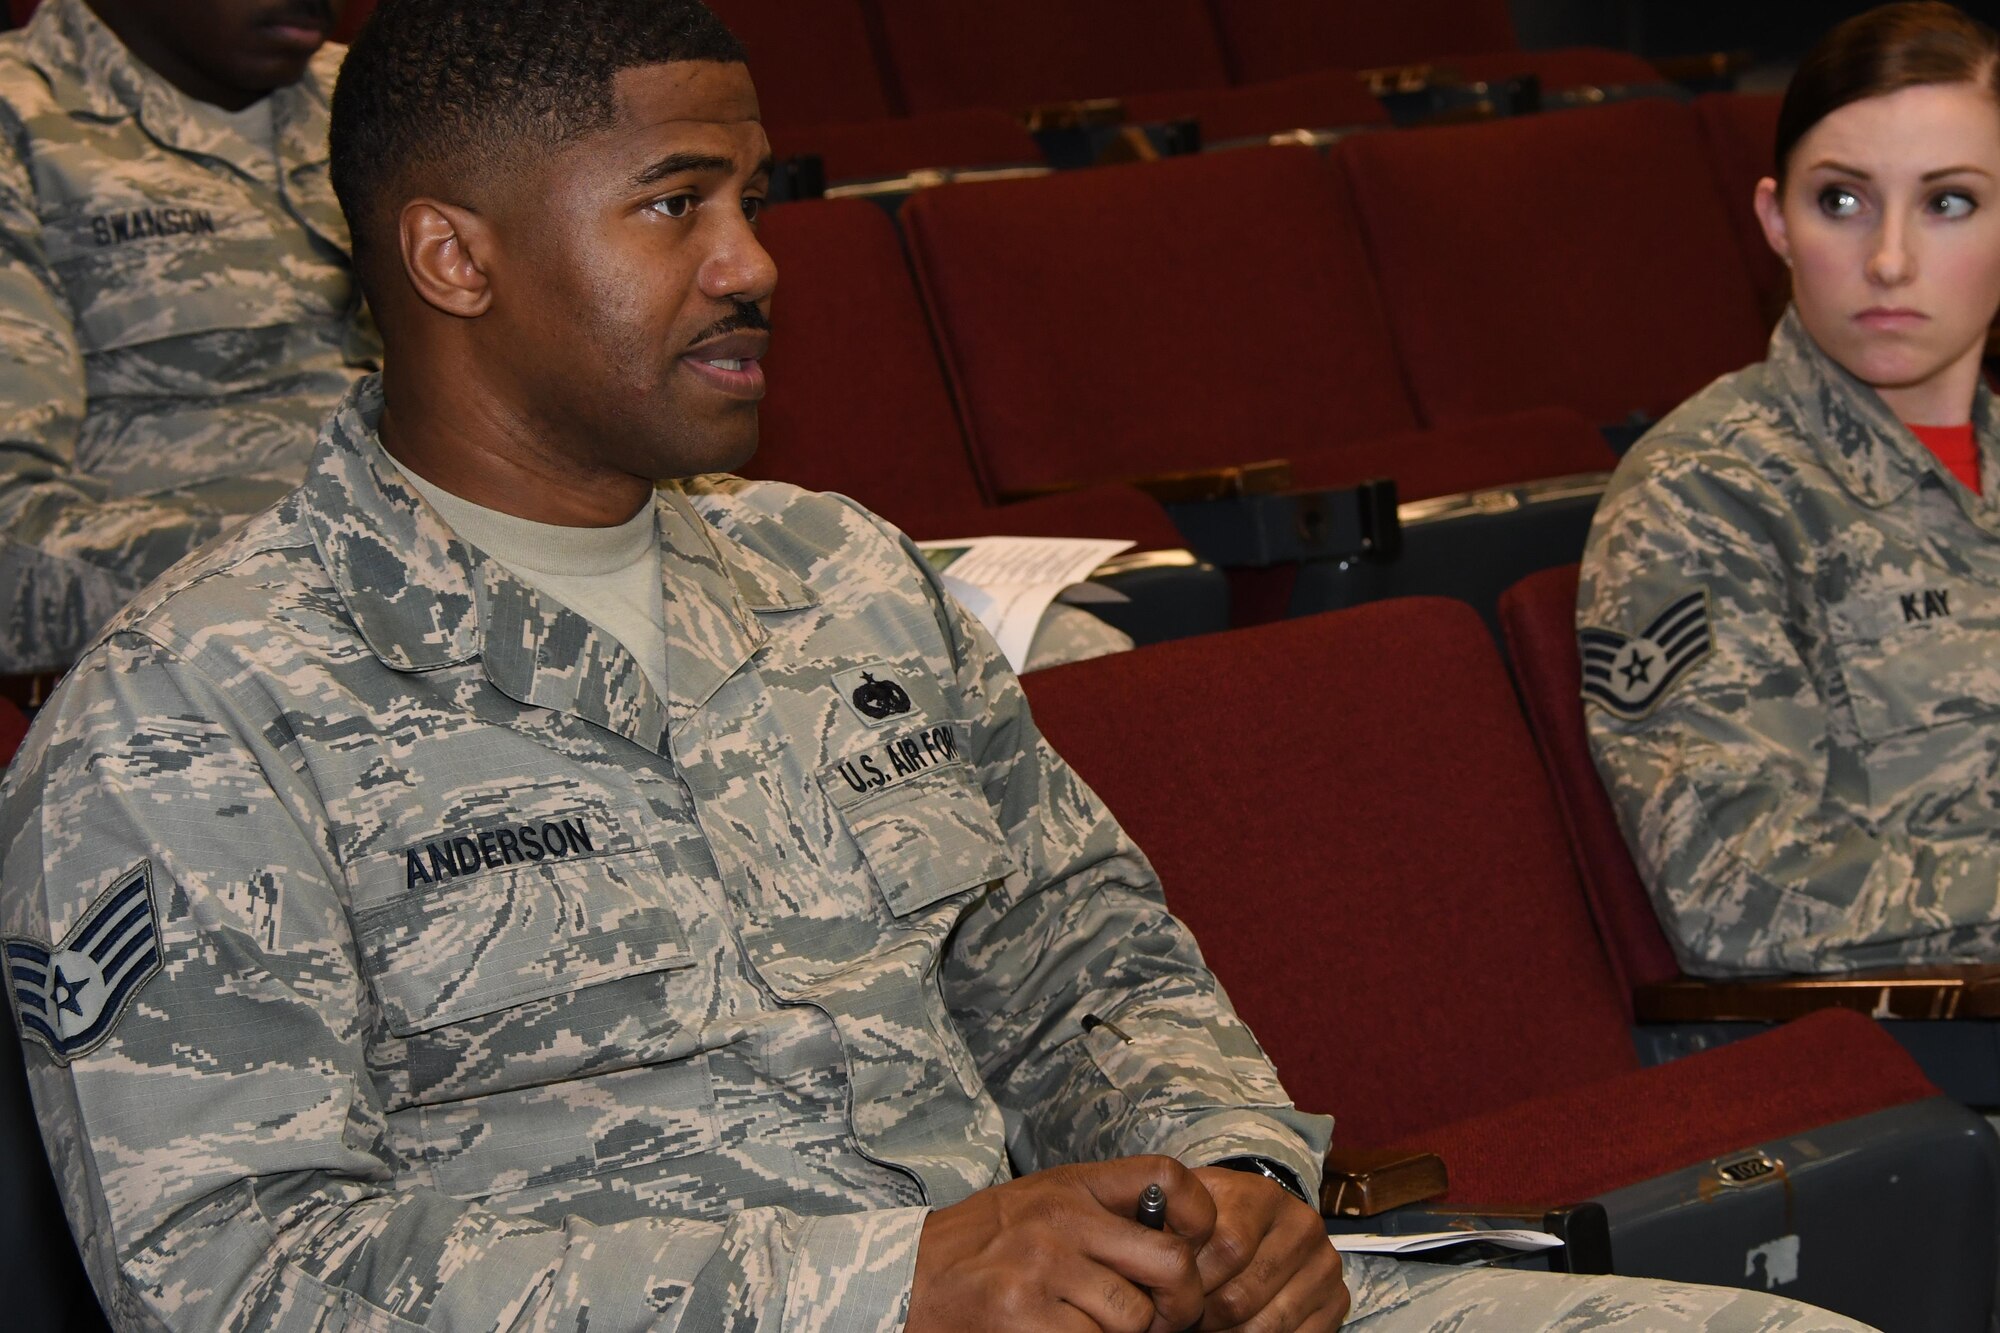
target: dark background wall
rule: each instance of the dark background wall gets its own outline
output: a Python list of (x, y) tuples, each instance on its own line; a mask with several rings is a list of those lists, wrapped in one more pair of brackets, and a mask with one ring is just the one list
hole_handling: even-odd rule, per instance
[[(1579, 45), (1621, 46), (1651, 57), (1722, 50), (1749, 49), (1760, 63), (1794, 61), (1824, 31), (1845, 17), (1872, 7), (1867, 0), (1513, 0), (1513, 12), (1522, 45), (1533, 48)], [(1991, 25), (2000, 22), (2000, 2), (1985, 0), (1960, 6)]]

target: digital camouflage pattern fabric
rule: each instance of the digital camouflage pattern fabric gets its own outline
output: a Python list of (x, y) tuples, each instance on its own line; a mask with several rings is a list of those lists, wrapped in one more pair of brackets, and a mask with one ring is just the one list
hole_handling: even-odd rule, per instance
[(1585, 703), (1596, 761), (1683, 966), (1692, 973), (1819, 972), (1898, 963), (1988, 960), (2000, 955), (2000, 485), (2000, 422), (1983, 384), (1973, 407), (1986, 495), (1962, 486), (1871, 390), (1818, 350), (1791, 311), (1775, 331), (1767, 361), (1722, 379), (1662, 420), (1621, 463), (1593, 525), (1584, 561), (1577, 623), (1586, 666)]
[(0, 672), (6, 674), (64, 667), (131, 595), (195, 547), (277, 500), (298, 483), (321, 421), (379, 353), (349, 272), (347, 232), (328, 180), (327, 101), (342, 49), (323, 49), (300, 84), (272, 94), (278, 158), (139, 63), (81, 0), (48, 0), (23, 31), (0, 36), (0, 351)]
[[(661, 489), (657, 504), (671, 622), (666, 692), (656, 694), (619, 644), (452, 534), (379, 449), (380, 381), (367, 378), (331, 422), (303, 488), (173, 573), (122, 614), (59, 690), (0, 789), (0, 934), (76, 963), (75, 977), (10, 988), (52, 1012), (55, 1041), (26, 1039), (36, 1107), (93, 1277), (118, 1324), (133, 1328), (898, 1329), (925, 1211), (1026, 1170), (1071, 1160), (1160, 1151), (1194, 1164), (1258, 1154), (1316, 1184), (1331, 1121), (1298, 1112), (1163, 900), (1149, 864), (1039, 735), (993, 641), (943, 593), (913, 546), (850, 502), (773, 483), (704, 478)], [(1453, 1303), (1515, 1328), (1567, 1309), (1571, 1327), (1611, 1327), (1662, 1294), (1640, 1283), (1524, 1284), (1514, 1275), (1359, 1264), (1356, 1290), (1385, 1333)], [(1672, 1327), (1851, 1329), (1856, 1325), (1746, 1292), (1674, 1296)], [(96, 951), (154, 940), (161, 963), (100, 1034)]]
[[(1160, 898), (1150, 867), (1035, 732), (1012, 674), (892, 530), (848, 503), (781, 486), (716, 478), (659, 493), (671, 636), (664, 698), (617, 642), (455, 538), (379, 451), (377, 380), (336, 416), (304, 488), (159, 584), (81, 661), (10, 773), (0, 826), (8, 939), (58, 942), (139, 861), (151, 865), (163, 962), (101, 1044), (59, 1066), (37, 1042), (31, 1072), (98, 1281), (133, 1324), (314, 1326), (338, 1309), (419, 1323), (625, 1327), (895, 1327), (925, 1205), (950, 1203), (1023, 1167), (1152, 1150), (1201, 1161), (1254, 1152), (1314, 1181), (1329, 1122), (1298, 1113)], [(1131, 1040), (1079, 1025), (1086, 1012), (1112, 1020)]]

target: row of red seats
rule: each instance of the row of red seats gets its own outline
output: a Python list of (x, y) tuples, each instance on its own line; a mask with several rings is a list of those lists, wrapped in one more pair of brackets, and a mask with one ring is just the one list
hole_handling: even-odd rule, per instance
[[(1888, 1329), (1982, 1328), (1992, 1299), (1995, 1144), (1978, 1117), (1945, 1099), (1879, 1025), (1837, 1008), (1669, 1063), (1643, 1068), (1633, 1046), (1625, 961), (1607, 955), (1565, 839), (1564, 815), (1494, 644), (1476, 615), (1459, 602), (1411, 598), (1166, 644), (1030, 675), (1024, 682), (1042, 731), (1101, 796), (1157, 867), (1168, 896), (1301, 1106), (1337, 1115), (1336, 1145), (1345, 1156), (1441, 1154), (1450, 1179), (1442, 1199), (1368, 1219), (1370, 1230), (1425, 1230), (1495, 1213), (1530, 1218), (1590, 1201), (1606, 1208), (1615, 1272), (1781, 1289)], [(1525, 620), (1554, 620), (1554, 654), (1576, 655), (1560, 583), (1573, 568), (1527, 590)], [(1786, 1271), (1759, 1272), (1753, 1258), (1774, 1245), (1802, 1257)], [(1579, 714), (1574, 679), (1557, 710)], [(1548, 666), (1532, 648), (1516, 665)]]
[[(1042, 152), (1017, 115), (1038, 104), (1117, 96), (1133, 122), (1196, 119), (1207, 142), (1218, 142), (1296, 128), (1386, 126), (1390, 117), (1355, 71), (1433, 61), (1440, 75), (1471, 82), (1533, 76), (1549, 89), (1651, 85), (1661, 80), (1648, 61), (1624, 52), (1591, 48), (1521, 52), (1504, 0), (1465, 0), (1421, 6), (1257, 0), (1023, 0), (1004, 6), (937, 5), (929, 0), (713, 0), (713, 7), (746, 43), (764, 111), (780, 154), (817, 153), (833, 181), (897, 175), (921, 167), (981, 167), (1038, 163)], [(373, 7), (373, 0), (350, 0), (336, 37), (350, 40)], [(10, 0), (19, 20), (36, 0)]]
[(1175, 544), (1171, 529), (1121, 482), (1285, 457), (1299, 486), (1337, 486), (1389, 475), (1405, 501), (1542, 478), (1608, 470), (1616, 461), (1595, 427), (1662, 413), (1714, 377), (1761, 357), (1770, 317), (1734, 214), (1748, 215), (1752, 177), (1721, 186), (1743, 153), (1715, 148), (1760, 135), (1774, 111), (1766, 100), (1716, 95), (1691, 106), (1656, 99), (1466, 127), (1349, 137), (1327, 159), (1306, 148), (1257, 148), (1019, 181), (952, 185), (914, 195), (900, 212), (909, 261), (886, 214), (854, 200), (789, 204), (767, 213), (763, 234), (781, 269), (758, 475), (848, 492), (923, 537), (986, 531), (1137, 537), (1142, 545)]
[(1039, 151), (1014, 116), (1031, 106), (1116, 96), (1134, 122), (1195, 118), (1210, 143), (1290, 129), (1387, 125), (1388, 115), (1354, 71), (1438, 58), (1440, 69), (1469, 82), (1534, 74), (1549, 88), (1659, 83), (1649, 63), (1628, 53), (1592, 49), (1528, 53), (1518, 49), (1504, 0), (1463, 0), (1447, 5), (1407, 6), (1262, 0), (1022, 0), (1002, 6), (939, 5), (930, 0), (714, 0), (717, 11), (747, 45), (766, 120), (781, 153), (814, 152), (824, 157), (830, 180), (893, 174), (919, 166), (975, 166), (1039, 161)]
[(715, 9), (745, 42), (754, 65), (773, 86), (766, 115), (778, 125), (852, 122), (981, 106), (1015, 110), (1038, 104), (1104, 97), (1157, 97), (1277, 81), (1323, 69), (1360, 69), (1434, 61), (1471, 80), (1544, 72), (1558, 85), (1615, 78), (1620, 82), (1655, 82), (1650, 64), (1620, 53), (1520, 52), (1504, 0), (1467, 0), (1419, 6), (1386, 6), (1350, 0), (1014, 0), (1005, 6), (940, 5), (928, 0), (716, 0)]

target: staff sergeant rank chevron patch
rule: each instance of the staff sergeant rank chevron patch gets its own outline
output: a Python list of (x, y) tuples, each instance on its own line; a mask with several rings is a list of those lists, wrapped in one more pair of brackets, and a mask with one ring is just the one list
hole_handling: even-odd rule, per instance
[(20, 1033), (43, 1044), (61, 1065), (100, 1046), (144, 983), (161, 970), (160, 933), (153, 896), (150, 862), (143, 862), (121, 876), (54, 950), (28, 937), (4, 937), (11, 996)]
[(1647, 715), (1672, 686), (1710, 651), (1712, 644), (1707, 592), (1698, 589), (1670, 603), (1637, 637), (1602, 628), (1583, 628), (1579, 634), (1583, 676), (1582, 696), (1617, 716), (1634, 720)]

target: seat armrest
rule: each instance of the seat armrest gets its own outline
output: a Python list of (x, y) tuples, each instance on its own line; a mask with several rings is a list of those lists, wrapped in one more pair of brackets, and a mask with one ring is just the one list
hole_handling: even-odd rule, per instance
[(1440, 87), (1454, 87), (1463, 84), (1463, 79), (1454, 69), (1428, 62), (1369, 68), (1356, 73), (1373, 97), (1381, 98), (1398, 95), (1426, 94)]
[(1750, 50), (1732, 50), (1652, 59), (1651, 63), (1663, 80), (1698, 88), (1728, 87), (1755, 61)]
[(2000, 965), (1972, 964), (1880, 969), (1830, 975), (1711, 980), (1684, 977), (1634, 988), (1634, 1015), (1640, 1023), (1784, 1022), (1818, 1010), (1836, 1007), (1852, 1009), (1877, 1018), (1927, 1020), (2000, 1018)]
[[(1241, 464), (1163, 473), (1122, 480), (1124, 484), (1133, 486), (1162, 503), (1196, 502), (1247, 495), (1278, 493), (1292, 486), (1289, 460), (1277, 459)], [(1020, 501), (1076, 489), (1076, 483), (1009, 489), (1002, 496), (1003, 501)]]
[(1028, 108), (1020, 117), (1030, 134), (1048, 131), (1098, 128), (1122, 124), (1128, 118), (1123, 100), (1116, 98), (1095, 98), (1045, 103)]
[(1435, 1153), (1403, 1151), (1353, 1151), (1334, 1147), (1326, 1153), (1320, 1197), (1320, 1212), (1327, 1217), (1371, 1217), (1395, 1208), (1442, 1196), (1450, 1185), (1444, 1160)]

